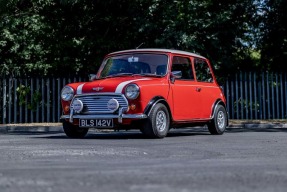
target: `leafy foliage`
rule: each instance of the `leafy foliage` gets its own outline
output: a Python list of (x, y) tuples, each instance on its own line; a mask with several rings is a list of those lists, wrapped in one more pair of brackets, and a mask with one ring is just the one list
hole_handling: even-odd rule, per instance
[(0, 74), (10, 76), (35, 76), (52, 75), (56, 76), (71, 75), (85, 75), (96, 71), (102, 59), (107, 53), (118, 50), (135, 48), (142, 43), (142, 47), (155, 47), (180, 49), (195, 52), (207, 57), (211, 60), (220, 76), (224, 76), (237, 70), (285, 70), (282, 64), (286, 59), (286, 44), (287, 40), (286, 23), (286, 0), (233, 0), (217, 2), (210, 0), (133, 0), (124, 0), (119, 3), (111, 0), (102, 1), (78, 0), (0, 0)]
[(286, 23), (287, 17), (287, 0), (268, 0), (264, 1), (265, 5), (265, 9), (262, 10), (263, 13), (262, 18), (262, 24), (261, 28), (263, 36), (260, 43), (261, 47), (260, 47), (262, 52), (261, 63), (262, 68), (267, 71), (276, 71), (287, 72), (286, 60), (287, 62), (287, 21)]
[[(41, 99), (41, 94), (38, 89), (32, 93), (31, 93), (31, 87), (20, 84), (16, 89), (17, 92), (19, 96), (19, 105), (27, 105), (27, 108), (30, 110), (35, 111), (37, 109), (37, 105), (40, 103)], [(31, 94), (32, 94), (32, 98), (31, 95)]]
[[(149, 10), (147, 17), (147, 21), (142, 30), (154, 36), (149, 36), (152, 45), (156, 44), (157, 46), (188, 50), (199, 53), (210, 58), (215, 65), (217, 69), (225, 70), (229, 72), (235, 69), (245, 69), (253, 66), (254, 64), (250, 58), (249, 44), (252, 40), (249, 35), (252, 31), (251, 23), (256, 7), (250, 0), (233, 0), (221, 2), (217, 2), (210, 0), (174, 1), (172, 2), (164, 0), (154, 0)], [(247, 64), (243, 64), (241, 60), (249, 60)]]

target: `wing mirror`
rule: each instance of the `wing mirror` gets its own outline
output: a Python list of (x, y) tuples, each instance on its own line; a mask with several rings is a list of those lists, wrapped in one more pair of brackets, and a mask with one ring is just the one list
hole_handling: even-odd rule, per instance
[(89, 74), (88, 77), (89, 75), (89, 80), (92, 81), (96, 79), (97, 79), (97, 75), (95, 74)]
[(180, 79), (182, 76), (182, 72), (180, 71), (172, 71), (170, 76), (171, 80), (171, 83), (174, 83), (176, 79)]
[(176, 79), (180, 79), (182, 76), (182, 72), (180, 71), (172, 71), (172, 76)]

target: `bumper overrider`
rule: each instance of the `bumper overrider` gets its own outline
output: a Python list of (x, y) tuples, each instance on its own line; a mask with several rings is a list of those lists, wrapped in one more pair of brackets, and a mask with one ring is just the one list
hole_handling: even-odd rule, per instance
[(110, 93), (112, 94), (95, 94), (75, 95), (71, 102), (69, 115), (63, 115), (59, 118), (62, 120), (69, 120), (70, 123), (74, 123), (74, 119), (117, 119), (118, 123), (122, 123), (123, 119), (138, 120), (147, 118), (147, 114), (125, 114), (128, 110), (128, 102), (126, 98), (121, 94)]

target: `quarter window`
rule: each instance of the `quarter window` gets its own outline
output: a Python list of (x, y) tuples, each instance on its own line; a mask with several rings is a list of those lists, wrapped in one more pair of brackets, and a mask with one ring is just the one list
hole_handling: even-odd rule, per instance
[(196, 75), (197, 81), (204, 82), (213, 82), (213, 78), (208, 64), (205, 60), (196, 58), (194, 60), (194, 64)]
[(183, 80), (194, 80), (193, 70), (192, 69), (191, 60), (189, 58), (185, 57), (183, 57), (175, 56), (174, 58), (173, 56), (172, 68), (172, 72), (178, 71), (176, 72), (181, 72), (182, 76), (180, 79)]

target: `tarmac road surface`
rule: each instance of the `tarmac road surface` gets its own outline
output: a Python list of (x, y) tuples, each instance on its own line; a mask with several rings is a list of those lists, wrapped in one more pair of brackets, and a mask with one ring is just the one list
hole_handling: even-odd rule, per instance
[(223, 136), (213, 136), (203, 129), (174, 130), (165, 139), (146, 139), (137, 131), (125, 132), (97, 132), (93, 131), (84, 139), (69, 139), (62, 133), (16, 133), (0, 134), (0, 192), (62, 192), (123, 191), (127, 192), (132, 191), (139, 192), (143, 191), (170, 192), (207, 191), (230, 192), (234, 191), (271, 192), (285, 192), (287, 188), (287, 129), (229, 129)]

